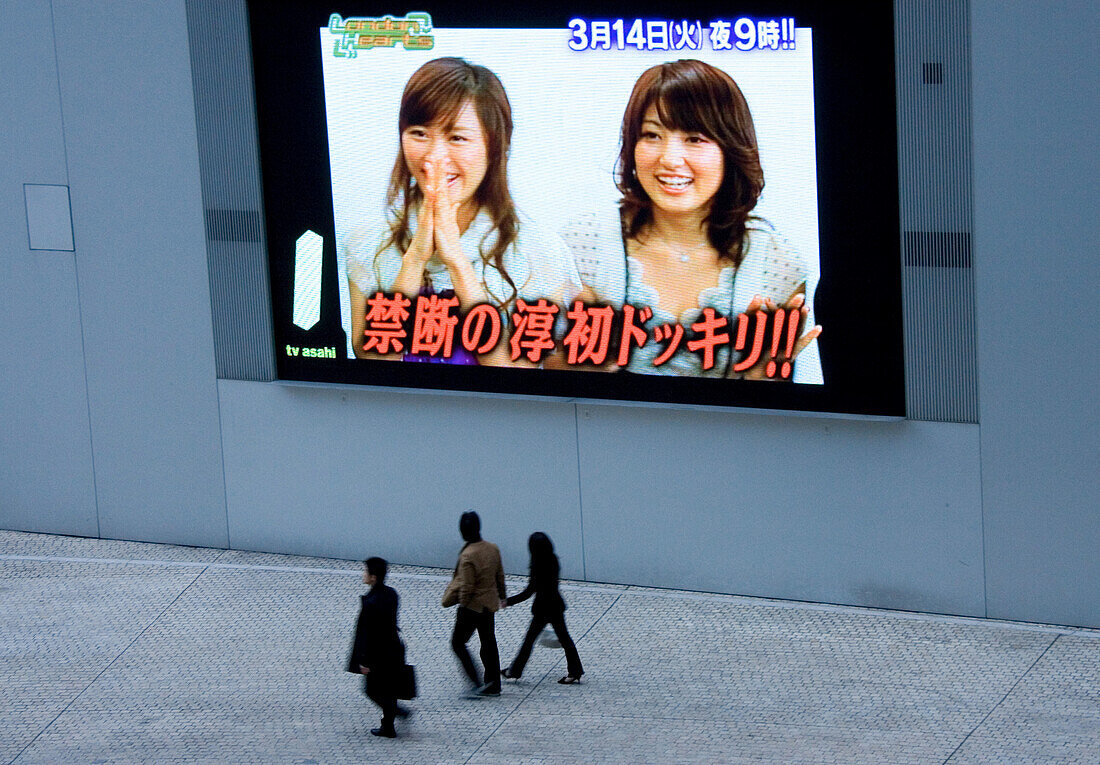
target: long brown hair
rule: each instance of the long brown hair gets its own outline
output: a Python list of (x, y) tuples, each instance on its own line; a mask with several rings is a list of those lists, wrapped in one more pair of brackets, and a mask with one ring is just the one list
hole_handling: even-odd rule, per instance
[[(511, 288), (513, 294), (502, 302), (501, 309), (517, 296), (518, 291), (503, 262), (504, 254), (517, 238), (519, 221), (507, 184), (507, 162), (513, 126), (510, 103), (499, 77), (485, 67), (472, 64), (460, 58), (446, 57), (429, 61), (412, 74), (404, 89), (399, 112), (399, 137), (410, 125), (429, 125), (440, 121), (448, 130), (467, 101), (472, 104), (486, 136), (488, 162), (485, 176), (475, 194), (475, 200), (490, 216), (496, 237), (486, 253), (492, 231), (479, 244), (479, 252), (486, 266), (492, 265)], [(409, 229), (411, 212), (420, 205), (424, 195), (409, 171), (401, 142), (391, 175), (386, 202), (394, 213), (390, 237), (380, 248), (376, 256), (389, 247), (396, 246), (404, 253), (410, 245), (412, 237)]]
[(623, 196), (620, 205), (624, 235), (633, 239), (652, 218), (652, 202), (636, 175), (635, 148), (640, 138), (643, 117), (650, 106), (655, 106), (662, 124), (671, 129), (703, 134), (718, 144), (723, 154), (725, 170), (723, 180), (713, 198), (706, 222), (709, 242), (721, 255), (739, 265), (742, 258), (746, 223), (765, 185), (752, 116), (742, 92), (729, 74), (699, 60), (688, 59), (660, 64), (645, 71), (635, 84), (623, 117), (617, 184)]

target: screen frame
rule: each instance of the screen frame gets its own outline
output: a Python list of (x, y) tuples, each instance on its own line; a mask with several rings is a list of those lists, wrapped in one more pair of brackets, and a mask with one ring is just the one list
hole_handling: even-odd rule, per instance
[[(308, 347), (336, 346), (342, 357), (346, 341), (340, 313), (337, 257), (325, 104), (317, 30), (327, 25), (331, 12), (346, 17), (396, 15), (406, 10), (372, 3), (341, 3), (339, 8), (308, 2), (248, 2), (277, 370), (279, 380), (548, 398), (765, 411), (784, 411), (892, 418), (905, 417), (897, 131), (892, 2), (867, 3), (757, 2), (738, 7), (736, 16), (794, 16), (799, 26), (812, 26), (821, 279), (815, 297), (816, 320), (825, 327), (820, 346), (825, 385), (634, 374), (502, 368), (352, 359), (294, 358), (280, 352), (285, 345)], [(489, 0), (470, 9), (416, 7), (431, 12), (436, 27), (565, 28), (569, 18), (679, 18), (657, 3), (631, 3), (627, 12), (621, 4), (588, 2), (580, 10), (559, 4), (531, 9)], [(306, 332), (291, 322), (294, 240), (307, 229), (324, 237), (320, 321)], [(693, 4), (692, 19), (733, 18), (727, 6), (708, 1)], [(853, 40), (852, 21), (858, 21), (867, 36)]]

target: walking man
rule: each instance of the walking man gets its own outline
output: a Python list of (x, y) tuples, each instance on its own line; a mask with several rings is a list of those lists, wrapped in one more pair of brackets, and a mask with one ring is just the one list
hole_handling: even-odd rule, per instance
[(397, 704), (397, 675), (405, 663), (405, 647), (399, 637), (397, 624), (399, 599), (395, 590), (384, 584), (388, 566), (384, 558), (372, 557), (364, 561), (363, 582), (371, 588), (361, 599), (361, 608), (347, 671), (364, 675), (365, 694), (382, 709), (381, 726), (370, 731), (372, 735), (389, 738), (397, 737), (393, 718), (407, 716), (409, 711)]
[[(499, 654), (495, 634), (495, 612), (500, 609), (506, 595), (504, 575), (499, 547), (481, 539), (479, 514), (471, 510), (462, 514), (459, 529), (465, 543), (460, 553), (453, 577), (444, 594), (442, 602), (443, 607), (458, 606), (451, 642), (452, 648), (472, 684), (471, 693), (480, 696), (499, 696), (501, 689)], [(480, 657), (485, 670), (481, 681), (466, 645), (476, 629), (480, 643)]]

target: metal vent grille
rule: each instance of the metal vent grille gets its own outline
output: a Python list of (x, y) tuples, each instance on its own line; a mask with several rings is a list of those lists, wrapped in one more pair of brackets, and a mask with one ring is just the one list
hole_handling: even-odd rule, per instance
[(186, 7), (193, 81), (212, 308), (217, 377), (221, 379), (268, 381), (275, 379), (269, 283), (264, 232), (247, 16), (245, 0), (187, 0)]
[(903, 298), (907, 410), (909, 419), (945, 422), (978, 423), (977, 357), (973, 277), (970, 244), (972, 227), (969, 53), (969, 9), (966, 0), (895, 0), (901, 222), (903, 233)]

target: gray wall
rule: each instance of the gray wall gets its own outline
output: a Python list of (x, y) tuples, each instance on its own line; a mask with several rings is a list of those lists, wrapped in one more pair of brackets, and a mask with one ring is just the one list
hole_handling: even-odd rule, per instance
[[(0, 361), (3, 390), (4, 445), (0, 519), (5, 527), (212, 546), (226, 545), (226, 509), (192, 90), (183, 3), (103, 2), (96, 0), (22, 0), (0, 6), (0, 31), (7, 85), (15, 92), (0, 105), (3, 123), (13, 125), (12, 165), (3, 168), (3, 268), (14, 272), (2, 285), (3, 344), (16, 344)], [(67, 183), (70, 187), (75, 253), (29, 253), (23, 204), (14, 196), (23, 183)]]
[[(19, 73), (1, 85), (0, 134), (13, 136), (11, 164), (0, 166), (0, 527), (353, 558), (376, 552), (400, 562), (450, 566), (457, 548), (456, 515), (468, 506), (482, 511), (487, 535), (501, 543), (509, 570), (523, 571), (525, 535), (539, 527), (554, 536), (568, 576), (809, 600), (1100, 626), (1097, 499), (1095, 409), (1086, 391), (1097, 367), (1081, 322), (1099, 282), (1096, 261), (1096, 44), (1087, 34), (1099, 20), (1090, 2), (1061, 3), (1041, 12), (1021, 0), (972, 2), (974, 247), (981, 423), (884, 422), (505, 399), (217, 380), (194, 105), (184, 3), (23, 1), (0, 5), (0, 71)], [(69, 184), (76, 252), (29, 251), (22, 195), (23, 183)], [(1044, 270), (1023, 269), (1039, 257)]]
[(91, 536), (99, 534), (78, 287), (78, 262), (73, 252), (30, 251), (23, 184), (69, 184), (69, 177), (50, 4), (43, 2), (4, 3), (0, 8), (0, 73), (19, 72), (18, 76), (0, 76), (0, 230), (0, 521), (6, 527)]
[(1100, 441), (1097, 384), (1100, 374), (1096, 339), (1089, 329), (1097, 313), (1096, 295), (1100, 282), (1100, 180), (1100, 4), (1093, 1), (1013, 3), (1014, 12), (1006, 13), (1002, 0), (973, 0), (973, 88), (975, 236), (980, 377), (982, 482), (986, 544), (987, 601), (989, 615), (1043, 621), (1100, 624)]

